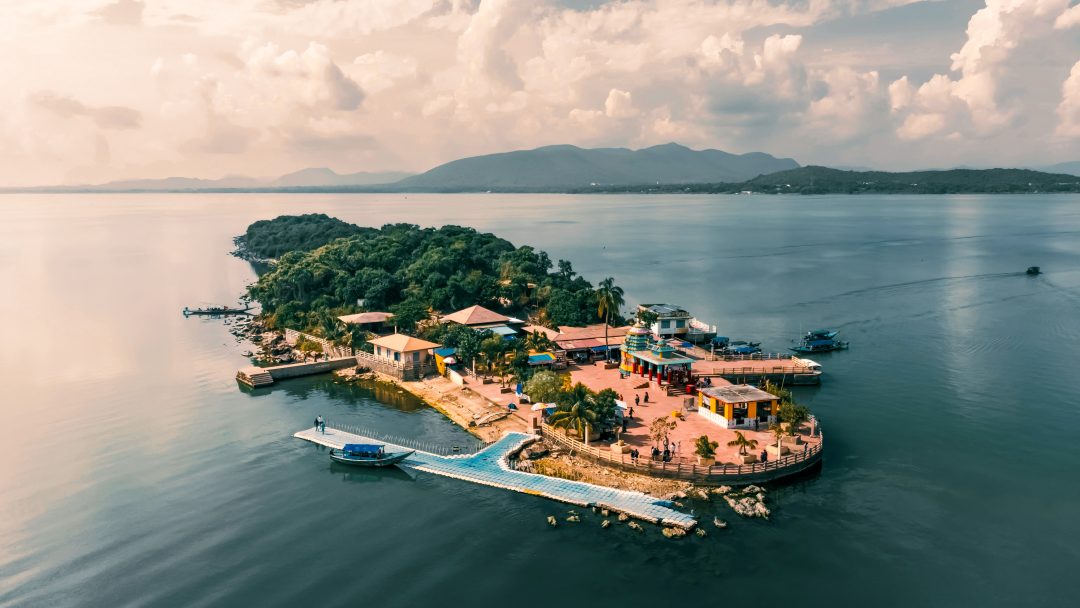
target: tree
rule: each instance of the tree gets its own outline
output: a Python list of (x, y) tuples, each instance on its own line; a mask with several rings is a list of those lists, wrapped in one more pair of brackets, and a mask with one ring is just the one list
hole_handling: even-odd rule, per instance
[(367, 343), (369, 335), (369, 332), (358, 325), (350, 325), (348, 331), (347, 338), (353, 354), (360, 350), (362, 350)]
[(739, 455), (746, 455), (748, 449), (756, 449), (759, 441), (752, 439), (748, 439), (739, 431), (735, 431), (735, 439), (726, 443), (730, 447), (739, 447)]
[(614, 284), (614, 278), (608, 277), (601, 281), (596, 291), (598, 309), (597, 309), (598, 315), (604, 319), (604, 330), (605, 348), (609, 359), (610, 355), (608, 332), (612, 315), (618, 315), (620, 309), (624, 304), (624, 290)]
[(600, 416), (595, 410), (594, 394), (581, 383), (576, 383), (569, 391), (562, 393), (558, 396), (558, 409), (549, 419), (550, 424), (555, 428), (574, 429), (588, 444), (588, 431), (595, 429)]
[(500, 335), (492, 334), (482, 340), (479, 346), (479, 350), (482, 357), (489, 372), (494, 373), (499, 369), (501, 369), (502, 357), (507, 348), (506, 342)]
[(554, 402), (562, 392), (563, 388), (563, 378), (558, 374), (553, 371), (546, 370), (536, 373), (526, 384), (525, 391), (533, 402)]
[(542, 332), (538, 330), (535, 330), (526, 336), (524, 342), (526, 348), (534, 352), (544, 352), (552, 349), (554, 345), (552, 341)]
[(393, 320), (399, 332), (409, 334), (415, 333), (418, 324), (426, 320), (430, 317), (430, 313), (426, 305), (418, 300), (410, 299), (391, 307), (391, 311), (393, 314)]
[(792, 435), (796, 434), (800, 426), (805, 422), (809, 420), (810, 412), (807, 407), (791, 402), (781, 404), (779, 411), (779, 419), (789, 425), (788, 433)]
[(677, 424), (675, 420), (670, 419), (666, 416), (662, 416), (653, 420), (649, 426), (649, 436), (654, 441), (654, 445), (658, 447), (661, 443), (668, 444), (669, 433), (675, 429)]
[(702, 458), (713, 458), (719, 443), (714, 441), (711, 441), (707, 435), (702, 435), (695, 440), (695, 453)]

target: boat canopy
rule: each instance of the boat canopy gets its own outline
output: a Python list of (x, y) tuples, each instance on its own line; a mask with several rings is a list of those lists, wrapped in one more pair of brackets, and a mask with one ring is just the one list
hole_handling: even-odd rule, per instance
[(836, 344), (836, 341), (829, 339), (823, 339), (821, 340), (811, 340), (807, 342), (807, 345), (812, 347), (831, 346)]
[(371, 456), (377, 455), (386, 446), (374, 444), (347, 444), (343, 446), (343, 451), (350, 455)]

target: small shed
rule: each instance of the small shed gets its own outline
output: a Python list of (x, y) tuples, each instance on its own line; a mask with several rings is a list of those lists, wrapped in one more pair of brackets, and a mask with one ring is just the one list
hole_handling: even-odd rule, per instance
[(767, 426), (776, 423), (779, 406), (779, 398), (763, 390), (746, 384), (740, 385), (720, 386), (704, 388), (698, 392), (698, 413), (725, 428), (753, 428), (755, 424)]

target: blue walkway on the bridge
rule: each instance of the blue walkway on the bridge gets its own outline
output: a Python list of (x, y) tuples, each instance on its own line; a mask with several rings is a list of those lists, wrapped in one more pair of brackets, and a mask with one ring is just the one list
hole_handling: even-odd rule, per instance
[[(674, 509), (671, 502), (637, 492), (613, 489), (601, 486), (512, 470), (508, 468), (504, 457), (535, 437), (521, 433), (510, 433), (473, 455), (443, 456), (417, 451), (401, 464), (423, 471), (481, 484), (540, 496), (585, 507), (593, 506), (604, 507), (649, 521), (688, 528), (696, 524), (693, 517)], [(311, 429), (298, 432), (293, 436), (322, 445), (339, 449), (346, 443), (378, 443), (386, 445), (389, 451), (405, 451), (409, 449), (338, 430), (328, 428), (324, 434)]]

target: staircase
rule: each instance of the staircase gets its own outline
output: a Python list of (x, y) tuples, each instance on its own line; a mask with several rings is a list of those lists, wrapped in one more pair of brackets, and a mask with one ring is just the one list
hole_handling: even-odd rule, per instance
[(257, 367), (249, 367), (238, 371), (236, 378), (238, 381), (253, 388), (268, 386), (274, 383), (273, 377), (267, 370)]

